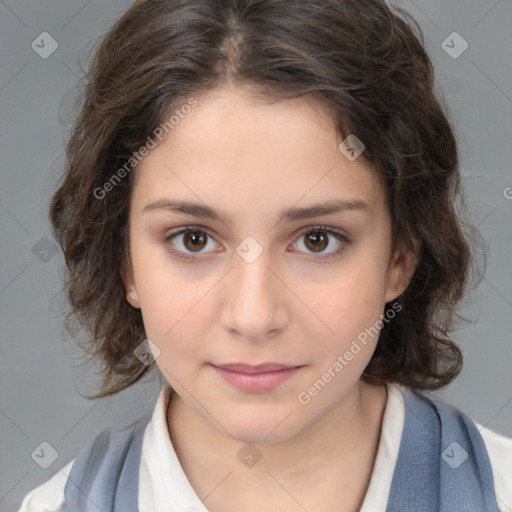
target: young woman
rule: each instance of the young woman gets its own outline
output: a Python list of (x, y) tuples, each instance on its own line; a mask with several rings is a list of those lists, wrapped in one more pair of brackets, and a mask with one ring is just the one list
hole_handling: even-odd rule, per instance
[(20, 511), (283, 511), (510, 511), (512, 506), (512, 440), (484, 428), (453, 407), (424, 394), (448, 385), (462, 369), (462, 355), (453, 338), (456, 308), (467, 292), (475, 238), (473, 230), (456, 214), (460, 191), (457, 147), (453, 132), (433, 88), (433, 69), (411, 18), (380, 0), (140, 0), (119, 20), (102, 41), (91, 65), (87, 90), (67, 149), (67, 173), (51, 201), (51, 221), (67, 262), (66, 287), (73, 315), (90, 333), (89, 351), (104, 364), (103, 388), (95, 397), (111, 395), (136, 382), (155, 364), (164, 382), (153, 414), (118, 432), (104, 431), (55, 476), (25, 497)]

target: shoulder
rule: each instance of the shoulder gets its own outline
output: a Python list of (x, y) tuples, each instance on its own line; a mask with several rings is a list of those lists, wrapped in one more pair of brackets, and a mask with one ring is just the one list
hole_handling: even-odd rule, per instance
[[(483, 441), (489, 460), (492, 472), (496, 497), (500, 512), (512, 512), (512, 438), (497, 433), (481, 425), (468, 416), (461, 410), (437, 397), (431, 398), (420, 393), (418, 397), (423, 400), (415, 401), (418, 405), (423, 401), (443, 414), (442, 421), (454, 425), (458, 424), (463, 427), (458, 420), (463, 419), (466, 425), (473, 424)], [(392, 391), (393, 400), (398, 404), (396, 398), (400, 398), (401, 410), (405, 409), (404, 404), (405, 396), (417, 396), (408, 388), (397, 386), (388, 386)], [(429, 409), (421, 407), (425, 412)], [(397, 388), (402, 394), (396, 392)]]
[(492, 472), (492, 476), (494, 483), (494, 490), (498, 506), (500, 512), (508, 512), (512, 510), (512, 438), (497, 433), (479, 424), (461, 410), (454, 406), (435, 399), (435, 404), (438, 411), (442, 410), (448, 413), (442, 420), (448, 419), (449, 414), (465, 421), (467, 426), (471, 424), (476, 428), (482, 440), (487, 453)]
[(58, 512), (64, 501), (64, 490), (67, 480), (75, 459), (73, 459), (50, 479), (28, 493), (24, 498), (18, 512)]
[[(127, 447), (135, 440), (142, 444), (144, 430), (147, 423), (147, 418), (143, 418), (120, 430), (105, 429), (94, 437), (92, 441), (70, 462), (49, 480), (31, 491), (25, 496), (18, 512), (59, 512), (64, 500), (66, 484), (71, 473), (73, 482), (81, 482), (83, 477), (89, 481), (97, 480), (101, 483), (105, 478), (105, 474), (119, 476), (119, 471), (127, 454)], [(133, 453), (137, 453), (137, 446), (133, 445)], [(110, 464), (103, 464), (105, 459)]]
[(490, 461), (494, 479), (496, 496), (500, 510), (507, 511), (512, 510), (512, 438), (504, 436), (484, 427), (476, 422), (474, 422), (478, 429), (486, 447)]
[(487, 450), (491, 459), (497, 463), (497, 467), (504, 465), (507, 469), (512, 480), (512, 438), (503, 435), (495, 432), (483, 426), (476, 422), (474, 422), (478, 429), (484, 441)]
[(481, 437), (490, 462), (494, 484), (494, 489), (498, 504), (499, 510), (508, 512), (512, 510), (512, 438), (497, 433), (479, 424), (461, 410), (453, 405), (444, 402), (443, 400), (436, 399), (432, 402), (439, 411), (442, 410), (447, 414), (443, 417), (443, 421), (450, 417), (455, 418), (464, 419), (467, 425), (472, 424), (477, 430)]

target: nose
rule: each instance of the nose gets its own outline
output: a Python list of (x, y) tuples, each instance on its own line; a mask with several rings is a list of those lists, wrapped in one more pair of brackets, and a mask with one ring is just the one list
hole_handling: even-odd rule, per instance
[(222, 321), (225, 329), (229, 331), (233, 336), (250, 341), (262, 341), (274, 337), (285, 328), (289, 319), (288, 310), (286, 306), (286, 286), (282, 283), (286, 279), (276, 277), (279, 273), (271, 264), (270, 259), (264, 251), (256, 260), (249, 263), (236, 254), (234, 260), (234, 268), (228, 275), (224, 285), (224, 303), (222, 313)]

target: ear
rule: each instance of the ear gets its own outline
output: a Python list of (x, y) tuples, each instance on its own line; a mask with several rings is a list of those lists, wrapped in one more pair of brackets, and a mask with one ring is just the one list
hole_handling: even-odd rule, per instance
[(126, 298), (130, 305), (131, 305), (135, 308), (140, 309), (140, 305), (136, 287), (132, 269), (130, 264), (124, 263), (121, 270), (121, 276), (124, 283), (125, 287)]
[(413, 276), (419, 262), (419, 256), (421, 244), (421, 240), (416, 238), (411, 237), (414, 249), (406, 248), (404, 244), (399, 244), (390, 261), (388, 269), (388, 277), (386, 289), (385, 302), (387, 303), (395, 299), (403, 293), (407, 288)]

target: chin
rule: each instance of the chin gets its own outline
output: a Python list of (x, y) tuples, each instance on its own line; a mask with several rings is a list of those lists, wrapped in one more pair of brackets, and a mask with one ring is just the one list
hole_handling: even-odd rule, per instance
[(221, 432), (225, 435), (227, 431), (232, 439), (239, 442), (261, 444), (272, 444), (285, 441), (293, 437), (298, 432), (292, 431), (288, 428), (285, 428), (282, 417), (279, 421), (272, 422), (267, 419), (260, 421), (251, 421), (242, 423), (235, 421), (232, 424), (224, 423), (226, 430)]
[(252, 431), (242, 431), (238, 432), (233, 436), (233, 440), (243, 443), (252, 443), (260, 445), (270, 444), (274, 444), (286, 441), (292, 437), (291, 435), (276, 435), (274, 434), (268, 435), (264, 432), (257, 432), (250, 430)]

